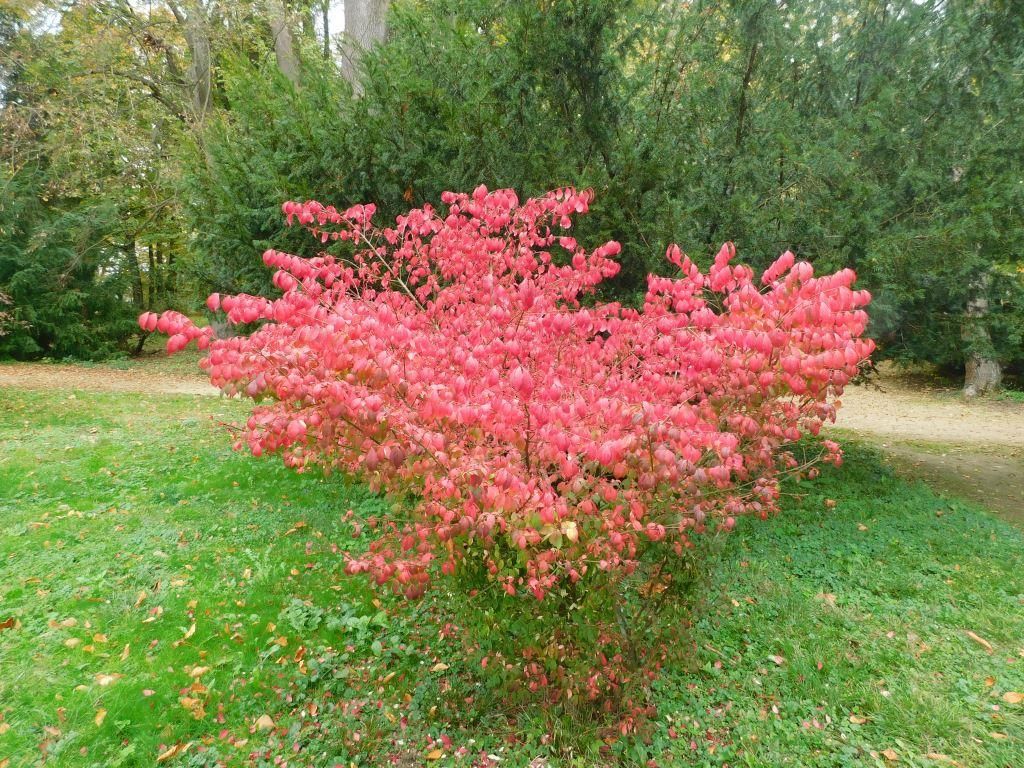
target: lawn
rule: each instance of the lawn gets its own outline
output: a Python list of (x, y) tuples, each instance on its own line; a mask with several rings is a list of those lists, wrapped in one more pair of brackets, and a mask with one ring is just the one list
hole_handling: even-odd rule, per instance
[(789, 487), (785, 513), (768, 523), (746, 521), (728, 538), (702, 613), (679, 638), (691, 648), (690, 663), (666, 672), (655, 686), (656, 718), (641, 735), (618, 738), (588, 723), (549, 721), (541, 710), (508, 710), (463, 657), (441, 593), (415, 604), (400, 604), (341, 574), (339, 548), (362, 547), (361, 521), (388, 508), (384, 501), (343, 479), (290, 473), (278, 463), (232, 452), (223, 424), (244, 415), (243, 404), (206, 397), (117, 395), (0, 389), (0, 767), (52, 766), (377, 765), (533, 765), (910, 766), (1021, 766), (1024, 757), (1024, 536), (984, 511), (895, 478), (869, 449), (853, 446), (844, 467)]

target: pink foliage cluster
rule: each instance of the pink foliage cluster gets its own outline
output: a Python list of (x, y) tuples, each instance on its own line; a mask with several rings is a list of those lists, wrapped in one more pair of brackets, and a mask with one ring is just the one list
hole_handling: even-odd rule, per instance
[[(674, 245), (667, 252), (675, 277), (650, 276), (642, 309), (595, 301), (595, 286), (618, 273), (618, 242), (587, 251), (568, 235), (574, 215), (587, 212), (591, 194), (564, 188), (521, 203), (513, 191), (479, 188), (470, 195), (445, 193), (446, 212), (425, 206), (398, 217), (394, 227), (376, 227), (371, 204), (340, 211), (315, 202), (283, 204), (283, 214), (344, 254), (303, 258), (272, 250), (263, 254), (281, 298), (211, 295), (207, 305), (236, 325), (259, 323), (252, 332), (220, 339), (176, 312), (142, 315), (142, 328), (169, 333), (168, 351), (178, 351), (194, 340), (210, 351), (202, 364), (215, 386), (258, 401), (238, 442), (257, 455), (278, 451), (292, 467), (323, 466), (364, 477), (376, 488), (415, 495), (416, 505), (407, 517), (383, 522), (368, 553), (348, 557), (347, 568), (413, 597), (421, 595), (437, 566), (448, 575), (472, 559), (510, 594), (531, 594), (539, 600), (561, 583), (632, 572), (648, 546), (681, 553), (705, 529), (731, 529), (739, 515), (766, 516), (778, 508), (780, 475), (800, 468), (786, 446), (835, 417), (835, 399), (874, 348), (864, 337), (868, 292), (855, 290), (851, 269), (816, 278), (810, 265), (784, 253), (758, 280), (750, 267), (733, 264), (734, 247), (725, 244), (705, 274)], [(839, 462), (839, 447), (826, 439), (823, 459)]]

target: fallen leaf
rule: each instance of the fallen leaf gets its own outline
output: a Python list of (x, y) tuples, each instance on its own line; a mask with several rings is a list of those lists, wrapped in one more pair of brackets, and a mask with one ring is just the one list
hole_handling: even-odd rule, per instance
[(0, 623), (0, 631), (16, 628), (16, 621), (15, 617), (10, 617)]
[(74, 648), (81, 644), (81, 639), (73, 637), (65, 640), (64, 645), (69, 648)]
[(149, 697), (155, 694), (155, 691), (151, 689), (143, 689), (142, 693), (144, 697)]
[(426, 758), (428, 760), (435, 761), (440, 759), (444, 754), (442, 749), (437, 748), (427, 753)]
[(882, 751), (881, 753), (887, 760), (892, 761), (897, 761), (899, 758), (898, 752), (890, 748)]
[(197, 678), (210, 671), (210, 667), (206, 666), (201, 666), (197, 667), (194, 667), (189, 674), (192, 678)]
[(157, 757), (157, 763), (164, 762), (172, 758), (184, 753), (192, 746), (192, 742), (184, 744), (179, 743), (171, 747)]
[(5, 722), (0, 722), (0, 735), (2, 735), (8, 731), (11, 727), (9, 723)]
[(120, 655), (120, 660), (123, 661), (127, 659), (130, 653), (130, 644), (126, 644)]
[(779, 655), (771, 655), (767, 658), (778, 666), (782, 666), (786, 662), (785, 658)]
[(109, 686), (122, 677), (121, 673), (104, 674), (106, 673), (100, 673), (95, 676), (96, 683), (102, 687)]
[(1017, 692), (1007, 691), (1002, 696), (1002, 700), (1009, 704), (1018, 704), (1024, 701), (1024, 694)]
[(430, 672), (441, 672), (449, 669), (449, 665), (442, 663), (437, 663), (431, 668)]
[(868, 530), (867, 526), (861, 523), (862, 524), (858, 524), (858, 529), (859, 531), (864, 532)]
[(1007, 734), (999, 732), (991, 732), (990, 735), (992, 739), (999, 740), (1004, 740), (1008, 738)]
[(200, 720), (204, 718), (206, 714), (204, 702), (200, 699), (192, 697), (180, 697), (179, 702), (181, 706), (190, 712), (194, 719)]
[(849, 715), (849, 721), (854, 724), (859, 725), (866, 723), (869, 719), (853, 714)]
[(267, 714), (263, 714), (256, 720), (255, 725), (258, 730), (269, 730), (274, 728), (275, 724), (272, 718)]
[(108, 642), (108, 637), (103, 633), (97, 633), (93, 635), (93, 642), (101, 644)]
[(94, 720), (96, 726), (101, 726), (107, 714), (107, 710), (102, 708), (97, 710)]
[(192, 637), (195, 633), (196, 629), (196, 624), (194, 621), (186, 631), (182, 639), (188, 639)]
[(967, 637), (984, 648), (987, 652), (992, 653), (994, 650), (993, 646), (989, 642), (972, 631), (967, 630), (966, 633)]

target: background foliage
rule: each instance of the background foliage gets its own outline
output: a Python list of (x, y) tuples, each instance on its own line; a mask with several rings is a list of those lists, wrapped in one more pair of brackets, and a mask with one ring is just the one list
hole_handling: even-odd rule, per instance
[[(387, 40), (362, 57), (357, 97), (318, 21), (319, 5), (191, 1), (138, 8), (118, 0), (69, 5), (3, 0), (0, 9), (4, 193), (0, 208), (0, 291), (12, 297), (18, 324), (0, 340), (5, 355), (98, 355), (136, 342), (122, 316), (200, 300), (206, 289), (262, 292), (270, 283), (256, 256), (268, 245), (303, 252), (278, 215), (280, 200), (314, 197), (340, 206), (374, 200), (385, 217), (439, 197), (442, 190), (510, 186), (528, 196), (562, 184), (593, 187), (598, 195), (582, 236), (623, 242), (623, 271), (608, 289), (617, 298), (634, 301), (670, 241), (704, 262), (726, 238), (762, 267), (787, 247), (826, 270), (852, 265), (875, 296), (872, 331), (886, 355), (958, 369), (973, 350), (1019, 368), (1024, 360), (1024, 220), (1024, 146), (1024, 25), (1013, 0), (808, 0), (698, 0), (689, 3), (640, 0), (406, 0), (390, 4)], [(267, 22), (284, 8), (301, 71), (284, 65), (278, 41)], [(209, 48), (209, 100), (196, 102), (203, 52), (197, 33)], [(983, 318), (964, 321), (972, 302), (981, 301)]]

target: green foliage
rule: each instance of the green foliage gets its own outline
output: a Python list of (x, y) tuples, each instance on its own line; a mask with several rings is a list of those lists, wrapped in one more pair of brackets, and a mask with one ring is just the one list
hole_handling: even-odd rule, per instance
[[(583, 226), (585, 240), (618, 239), (628, 257), (609, 297), (635, 302), (669, 241), (703, 262), (730, 238), (753, 266), (763, 266), (787, 248), (829, 270), (852, 265), (874, 295), (873, 329), (883, 355), (958, 368), (973, 349), (998, 357), (1009, 369), (1024, 370), (1024, 151), (1018, 137), (1024, 132), (1024, 39), (1017, 6), (1008, 0), (821, 0), (783, 5), (765, 0), (661, 4), (644, 0), (407, 0), (391, 3), (388, 40), (364, 55), (358, 98), (317, 39), (307, 6), (294, 7), (301, 76), (295, 86), (279, 72), (267, 23), (246, 4), (229, 3), (203, 20), (210, 39), (212, 104), (197, 112), (191, 104), (191, 49), (184, 23), (165, 9), (141, 16), (129, 5), (108, 1), (63, 9), (57, 30), (8, 12), (0, 20), (0, 38), (18, 53), (0, 63), (4, 111), (33, 124), (28, 149), (45, 160), (48, 192), (41, 200), (57, 222), (74, 210), (82, 219), (117, 208), (115, 241), (154, 247), (154, 258), (143, 258), (127, 297), (135, 311), (164, 308), (172, 295), (199, 308), (202, 290), (262, 292), (270, 287), (257, 255), (269, 246), (309, 253), (282, 224), (278, 207), (284, 199), (316, 198), (341, 206), (373, 200), (385, 219), (453, 189), (512, 186), (524, 197), (563, 184), (596, 189), (596, 212)], [(984, 298), (988, 305), (979, 321), (965, 321), (968, 305)], [(97, 344), (119, 344), (106, 329), (95, 329)]]
[(271, 290), (270, 275), (258, 257), (270, 245), (300, 253), (309, 248), (308, 239), (284, 226), (280, 203), (288, 199), (339, 199), (339, 177), (349, 165), (351, 154), (346, 145), (349, 126), (344, 119), (345, 85), (330, 67), (313, 59), (304, 69), (303, 88), (295, 89), (272, 64), (258, 64), (239, 57), (226, 59), (222, 71), (224, 110), (211, 119), (201, 139), (201, 150), (189, 156), (189, 172), (184, 176), (185, 216), (191, 236), (189, 272), (205, 287), (227, 292), (261, 293)]
[(0, 274), (0, 291), (9, 298), (11, 322), (0, 338), (0, 357), (30, 358), (45, 354), (56, 358), (107, 356), (119, 343), (135, 333), (133, 308), (122, 299), (130, 288), (122, 268), (123, 249), (108, 241), (109, 233), (117, 231), (116, 211), (107, 205), (82, 210), (70, 205), (67, 210), (45, 205), (39, 196), (46, 194), (39, 175), (26, 170), (4, 180), (6, 193), (0, 203)]

